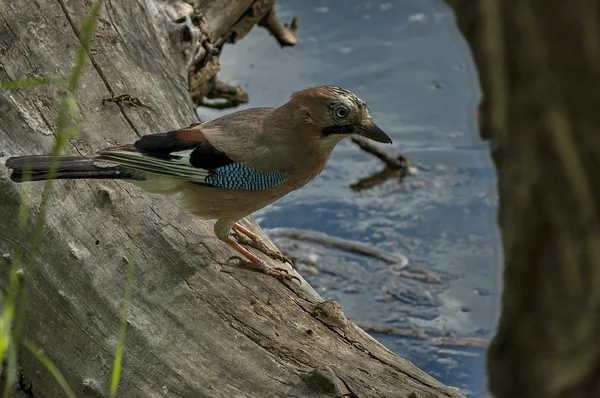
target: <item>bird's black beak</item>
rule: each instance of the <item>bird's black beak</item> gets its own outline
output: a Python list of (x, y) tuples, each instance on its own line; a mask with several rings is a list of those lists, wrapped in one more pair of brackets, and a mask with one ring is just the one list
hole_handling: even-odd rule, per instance
[(370, 127), (366, 127), (362, 125), (356, 125), (356, 133), (360, 135), (380, 143), (385, 143), (392, 144), (391, 138), (382, 130), (375, 124), (373, 123)]

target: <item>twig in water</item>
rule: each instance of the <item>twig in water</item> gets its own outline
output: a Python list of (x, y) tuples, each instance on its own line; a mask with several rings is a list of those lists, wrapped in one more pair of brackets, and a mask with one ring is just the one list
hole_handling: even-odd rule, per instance
[(311, 231), (302, 231), (290, 229), (278, 229), (273, 230), (274, 234), (297, 240), (310, 241), (321, 244), (338, 248), (350, 252), (360, 254), (365, 256), (379, 259), (391, 264), (399, 264), (398, 268), (405, 268), (408, 264), (408, 259), (405, 255), (397, 253), (393, 254), (388, 254), (376, 249), (357, 242), (349, 241), (329, 236)]
[(361, 137), (352, 137), (352, 141), (356, 144), (363, 150), (373, 155), (379, 159), (389, 167), (389, 168), (399, 170), (403, 170), (408, 174), (408, 163), (405, 157), (401, 156), (394, 158), (389, 155), (381, 150), (377, 147), (365, 139)]
[(428, 283), (440, 284), (441, 280), (439, 276), (429, 271), (412, 267), (409, 269), (404, 269), (399, 272), (399, 275), (406, 278), (415, 279)]
[(488, 348), (489, 340), (485, 338), (471, 337), (463, 337), (447, 335), (448, 336), (428, 336), (423, 330), (415, 329), (405, 330), (391, 327), (376, 325), (371, 323), (361, 322), (355, 322), (355, 324), (367, 332), (398, 336), (426, 340), (434, 345), (441, 346), (451, 346), (481, 348)]
[(409, 166), (407, 159), (401, 155), (395, 158), (382, 151), (377, 147), (361, 137), (352, 137), (352, 141), (356, 144), (363, 150), (371, 154), (381, 160), (386, 165), (382, 170), (371, 176), (362, 179), (350, 186), (354, 191), (359, 191), (370, 188), (391, 178), (397, 178), (401, 181), (409, 174), (414, 174), (418, 171), (413, 167)]

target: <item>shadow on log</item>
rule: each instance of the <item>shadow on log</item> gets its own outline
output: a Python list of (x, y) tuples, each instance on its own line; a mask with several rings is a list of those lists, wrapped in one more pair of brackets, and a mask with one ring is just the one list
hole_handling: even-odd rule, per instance
[(493, 157), (498, 171), (499, 204), (499, 224), (502, 231), (504, 255), (504, 279), (503, 306), (498, 332), (489, 349), (488, 364), (491, 391), (498, 398), (540, 397), (551, 398), (583, 398), (600, 396), (600, 188), (598, 182), (600, 162), (600, 7), (596, 0), (582, 0), (578, 2), (502, 0), (446, 0), (454, 10), (460, 27), (474, 55), (484, 96), (479, 116), (482, 137), (493, 139)]
[[(124, 182), (75, 180), (55, 182), (42, 243), (37, 255), (25, 333), (56, 364), (78, 396), (107, 396), (118, 333), (129, 247), (135, 241), (136, 262), (119, 396), (128, 397), (462, 397), (457, 390), (445, 386), (386, 349), (345, 317), (337, 303), (324, 301), (306, 282), (283, 284), (251, 270), (225, 264), (233, 253), (213, 236), (212, 224), (188, 217), (170, 198), (149, 195)], [(295, 22), (288, 28), (274, 20), (273, 0), (198, 0), (189, 4), (154, 0), (105, 1), (90, 48), (91, 64), (84, 70), (76, 99), (85, 120), (80, 137), (70, 141), (65, 152), (84, 155), (110, 145), (131, 142), (142, 135), (188, 125), (196, 121), (194, 106), (210, 98), (217, 84), (218, 52), (225, 43), (238, 41), (255, 23), (275, 27), (272, 33), (286, 46), (295, 40)], [(73, 0), (4, 0), (0, 7), (0, 81), (12, 81), (28, 76), (66, 77), (78, 44), (79, 27), (90, 3)], [(0, 92), (0, 162), (10, 155), (48, 153), (54, 144), (60, 87), (44, 86), (22, 91)], [(17, 246), (19, 191), (2, 169), (0, 181), (0, 253), (6, 261)], [(20, 351), (19, 361), (23, 390), (39, 398), (64, 396), (51, 374), (25, 350)], [(41, 184), (31, 184), (29, 196), (33, 210), (40, 197)], [(9, 267), (0, 267), (0, 280), (4, 286)], [(251, 218), (244, 222), (255, 231), (260, 229)]]

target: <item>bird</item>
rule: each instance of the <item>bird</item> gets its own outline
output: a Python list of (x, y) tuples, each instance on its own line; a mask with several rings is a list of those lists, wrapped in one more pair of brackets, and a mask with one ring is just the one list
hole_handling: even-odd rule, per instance
[(54, 179), (114, 179), (127, 181), (152, 194), (177, 195), (184, 209), (203, 219), (215, 220), (214, 235), (241, 255), (232, 256), (242, 264), (282, 281), (298, 279), (282, 267), (271, 267), (248, 249), (253, 248), (273, 259), (292, 264), (283, 254), (269, 248), (259, 236), (239, 223), (243, 218), (302, 187), (321, 173), (336, 145), (348, 136), (361, 136), (377, 142), (391, 144), (392, 140), (374, 121), (369, 108), (363, 100), (350, 91), (338, 86), (316, 86), (292, 93), (288, 102), (278, 107), (259, 107), (242, 110), (171, 131), (144, 135), (132, 144), (124, 144), (105, 148), (86, 156), (57, 156), (36, 155), (9, 157), (4, 165), (11, 170), (10, 179), (16, 183)]

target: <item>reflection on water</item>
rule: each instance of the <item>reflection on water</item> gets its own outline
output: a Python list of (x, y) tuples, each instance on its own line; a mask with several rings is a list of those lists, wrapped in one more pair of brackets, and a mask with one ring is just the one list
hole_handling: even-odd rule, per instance
[[(495, 227), (496, 199), (494, 171), (488, 156), (488, 145), (477, 140), (472, 109), (478, 94), (470, 60), (454, 26), (451, 13), (440, 1), (428, 0), (366, 1), (278, 0), (278, 15), (287, 22), (296, 14), (300, 17), (299, 45), (283, 49), (263, 29), (256, 29), (237, 45), (224, 48), (220, 79), (241, 86), (250, 93), (251, 106), (270, 106), (284, 103), (292, 91), (319, 84), (336, 84), (354, 91), (367, 102), (377, 123), (393, 138), (394, 145), (380, 147), (392, 156), (404, 155), (420, 172), (401, 181), (393, 177), (371, 188), (356, 192), (350, 185), (383, 169), (383, 164), (348, 140), (337, 147), (325, 172), (312, 183), (256, 214), (264, 229), (286, 228), (312, 231), (365, 245), (389, 256), (408, 257), (408, 267), (345, 250), (341, 247), (294, 239), (271, 231), (279, 247), (296, 258), (305, 278), (327, 299), (338, 299), (347, 315), (358, 323), (401, 331), (395, 334), (372, 333), (379, 341), (442, 381), (460, 388), (471, 397), (485, 397), (484, 349), (443, 344), (433, 338), (443, 336), (490, 338), (497, 316), (499, 249), (499, 236)], [(213, 118), (223, 112), (200, 109), (201, 119)], [(434, 273), (438, 280), (428, 280), (410, 272)]]

